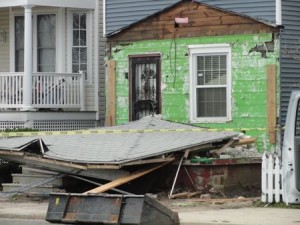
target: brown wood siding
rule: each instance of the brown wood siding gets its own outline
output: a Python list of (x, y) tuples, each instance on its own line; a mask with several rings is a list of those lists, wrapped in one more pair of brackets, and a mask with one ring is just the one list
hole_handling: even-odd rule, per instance
[[(257, 21), (250, 18), (213, 8), (194, 2), (182, 2), (172, 8), (157, 15), (157, 14), (123, 30), (121, 32), (110, 37), (109, 41), (117, 42), (146, 40), (157, 39), (165, 39), (189, 37), (210, 36), (216, 36), (237, 34), (265, 33), (274, 31), (274, 28), (263, 23)], [(180, 24), (176, 29), (174, 21), (175, 17), (189, 17), (189, 24)]]

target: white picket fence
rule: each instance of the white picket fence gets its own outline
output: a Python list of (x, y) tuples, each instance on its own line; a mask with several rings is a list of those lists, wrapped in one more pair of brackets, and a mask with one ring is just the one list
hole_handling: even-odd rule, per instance
[(274, 201), (277, 203), (281, 201), (282, 191), (282, 171), (279, 158), (276, 156), (272, 154), (264, 153), (262, 159), (262, 191), (261, 201), (267, 203), (273, 203)]

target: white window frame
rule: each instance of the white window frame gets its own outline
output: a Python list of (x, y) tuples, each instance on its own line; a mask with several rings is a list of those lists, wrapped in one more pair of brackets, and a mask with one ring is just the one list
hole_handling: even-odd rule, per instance
[(68, 33), (67, 40), (67, 69), (69, 73), (72, 73), (72, 57), (73, 37), (73, 13), (86, 13), (87, 39), (87, 69), (86, 80), (86, 84), (91, 85), (92, 85), (92, 15), (91, 10), (73, 9), (68, 9), (67, 14)]
[[(190, 82), (190, 123), (220, 123), (230, 121), (232, 117), (231, 112), (232, 108), (231, 104), (231, 94), (232, 90), (231, 77), (231, 48), (230, 44), (223, 43), (225, 44), (215, 44), (193, 45), (189, 46), (189, 60)], [(226, 111), (226, 117), (197, 117), (197, 109), (196, 102), (197, 98), (196, 94), (197, 82), (197, 56), (213, 55), (220, 54), (226, 55), (227, 74), (226, 87), (226, 104), (227, 102)], [(219, 85), (215, 86), (219, 88)]]
[[(56, 61), (55, 72), (64, 72), (65, 61), (63, 56), (65, 51), (64, 44), (65, 37), (64, 35), (65, 31), (64, 14), (64, 9), (47, 9), (43, 10), (39, 9), (37, 10), (33, 10), (32, 15), (32, 28), (33, 36), (32, 34), (33, 41), (32, 39), (33, 45), (33, 55), (32, 59), (33, 67), (33, 72), (37, 72), (37, 16), (40, 15), (54, 14), (56, 19)], [(24, 10), (20, 10), (10, 10), (10, 36), (12, 37), (10, 43), (10, 71), (15, 73), (15, 16), (24, 16)]]

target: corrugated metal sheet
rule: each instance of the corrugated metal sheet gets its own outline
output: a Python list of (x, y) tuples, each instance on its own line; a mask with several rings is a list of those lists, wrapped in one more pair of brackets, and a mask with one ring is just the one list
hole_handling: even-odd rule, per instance
[[(179, 1), (177, 0), (165, 0), (161, 1), (157, 0), (141, 0), (137, 1), (133, 0), (106, 0), (106, 35), (132, 23), (137, 21)], [(275, 22), (275, 0), (251, 0), (253, 1), (245, 0), (201, 0), (203, 1), (198, 1), (228, 10), (247, 15), (256, 18), (267, 20), (270, 22)]]
[(287, 112), (287, 109), (291, 91), (300, 89), (300, 52), (299, 48), (300, 44), (300, 1), (294, 0), (282, 0), (282, 19), (284, 27), (284, 31), (281, 36), (281, 85), (280, 83), (281, 95), (280, 120), (281, 124), (284, 125)]
[[(76, 163), (117, 164), (161, 155), (187, 149), (187, 148), (230, 138), (236, 136), (238, 132), (212, 132), (208, 131), (202, 132), (189, 131), (177, 132), (173, 131), (163, 132), (143, 132), (145, 133), (125, 132), (130, 129), (142, 130), (151, 129), (192, 129), (196, 127), (162, 120), (156, 117), (144, 117), (143, 119), (123, 125), (109, 128), (100, 128), (107, 130), (124, 130), (124, 133), (114, 134), (110, 133), (100, 134), (71, 135), (51, 136), (44, 136), (40, 137), (46, 145), (49, 151), (45, 152), (44, 157), (54, 159)], [(21, 138), (11, 138), (0, 140), (0, 149), (5, 150), (20, 151), (20, 147), (39, 137), (25, 137)]]

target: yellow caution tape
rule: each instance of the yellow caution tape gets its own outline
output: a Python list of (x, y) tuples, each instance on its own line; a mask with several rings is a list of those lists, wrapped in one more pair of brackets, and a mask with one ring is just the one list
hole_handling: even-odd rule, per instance
[(146, 129), (142, 130), (138, 129), (118, 130), (107, 130), (103, 129), (95, 130), (85, 130), (63, 131), (33, 131), (23, 132), (0, 132), (0, 137), (20, 137), (39, 136), (43, 136), (64, 135), (70, 135), (91, 134), (111, 134), (132, 133), (144, 133), (165, 132), (211, 132), (232, 131), (265, 131), (268, 129), (264, 128), (251, 128), (235, 129), (231, 128), (227, 129), (207, 128), (194, 128), (190, 129)]

